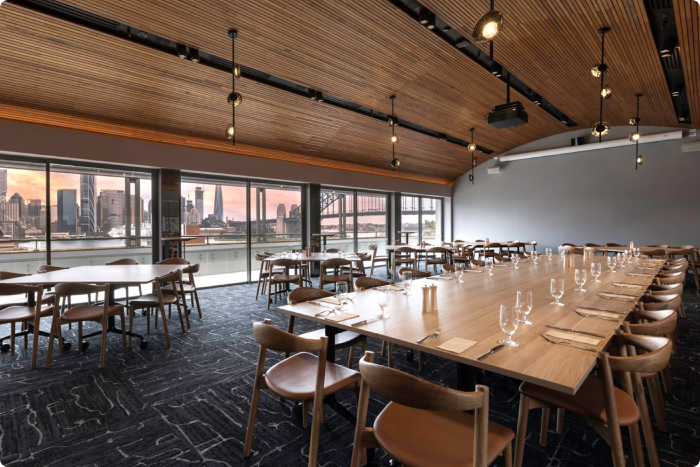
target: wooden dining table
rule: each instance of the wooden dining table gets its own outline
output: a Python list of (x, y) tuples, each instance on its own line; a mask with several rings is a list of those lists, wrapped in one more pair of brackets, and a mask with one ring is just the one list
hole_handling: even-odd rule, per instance
[[(341, 258), (346, 259), (355, 265), (353, 267), (364, 271), (364, 264), (362, 258), (353, 253), (347, 254), (341, 257), (340, 253), (314, 252), (308, 255), (304, 252), (296, 254), (291, 254), (277, 253), (267, 257), (262, 260), (264, 262), (271, 262), (277, 259), (292, 259), (297, 261), (310, 263), (310, 266), (314, 264), (320, 264), (320, 263), (330, 259)], [(311, 275), (317, 275), (319, 270), (310, 268)]]
[[(603, 336), (597, 345), (583, 345), (597, 351), (605, 349), (612, 336), (663, 265), (663, 260), (636, 259), (612, 273), (603, 263), (600, 282), (590, 282), (591, 263), (602, 263), (606, 258), (598, 256), (587, 262), (579, 255), (576, 260), (577, 267), (586, 269), (590, 279), (584, 285), (585, 292), (574, 291), (574, 267), (566, 267), (558, 255), (549, 260), (544, 258), (535, 263), (530, 260), (521, 261), (517, 270), (514, 266), (494, 267), (492, 276), (482, 269), (478, 272), (465, 272), (461, 283), (455, 278), (444, 280), (413, 280), (412, 295), (406, 295), (401, 291), (391, 292), (387, 313), (391, 317), (357, 325), (352, 324), (379, 316), (376, 290), (357, 291), (346, 306), (346, 311), (359, 317), (334, 323), (317, 314), (323, 309), (311, 303), (288, 304), (277, 308), (280, 312), (322, 324), (329, 339), (328, 359), (335, 360), (334, 334), (347, 330), (457, 362), (458, 389), (472, 390), (475, 369), (481, 369), (551, 388), (569, 394), (574, 395), (596, 364), (597, 353), (546, 342), (540, 335), (552, 331), (544, 325), (595, 333)], [(505, 347), (481, 361), (476, 358), (486, 353), (506, 337), (499, 324), (500, 305), (515, 305), (517, 290), (533, 292), (533, 308), (528, 318), (533, 324), (519, 326), (513, 337), (519, 347)], [(428, 285), (437, 285), (438, 312), (422, 312), (422, 287)], [(461, 353), (455, 353), (437, 348), (454, 338), (474, 341), (474, 345)], [(552, 305), (553, 299), (550, 290), (550, 279), (565, 279), (565, 292), (561, 300), (564, 306)], [(578, 308), (586, 314), (591, 311), (580, 307), (607, 310), (620, 320), (610, 321), (593, 317), (583, 317), (574, 312)], [(629, 301), (600, 298), (599, 292), (623, 293), (629, 296)], [(440, 335), (417, 343), (419, 339), (434, 333), (439, 327)]]
[[(114, 296), (115, 286), (132, 286), (150, 284), (158, 277), (166, 275), (178, 269), (186, 267), (186, 265), (166, 264), (168, 265), (145, 264), (143, 265), (114, 265), (82, 266), (23, 276), (7, 279), (0, 282), (13, 284), (54, 286), (64, 283), (109, 284), (110, 288), (108, 300), (110, 305), (116, 304)], [(122, 335), (121, 329), (116, 328), (114, 316), (110, 316), (108, 324), (108, 332)], [(140, 339), (142, 343), (142, 349), (146, 347), (147, 343), (141, 334), (133, 333), (126, 331), (127, 335)], [(34, 306), (36, 298), (33, 293), (28, 296), (28, 306)]]

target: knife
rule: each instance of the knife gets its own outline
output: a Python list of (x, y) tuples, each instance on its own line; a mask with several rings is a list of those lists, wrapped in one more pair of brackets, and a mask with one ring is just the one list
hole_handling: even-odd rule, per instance
[(563, 328), (550, 325), (545, 325), (545, 327), (557, 330), (575, 333), (592, 336), (594, 337), (605, 338), (605, 336), (603, 335), (598, 334), (590, 332), (574, 330), (572, 329)]
[(502, 344), (494, 347), (486, 353), (477, 357), (477, 360), (480, 361), (484, 360), (486, 358), (490, 355), (497, 352), (506, 346)]
[(612, 310), (596, 308), (581, 306), (576, 307), (579, 308), (589, 310), (600, 311), (626, 315), (629, 312), (624, 312)]
[(379, 316), (373, 317), (375, 318), (370, 318), (357, 322), (351, 324), (351, 326), (356, 326), (364, 324), (367, 324), (382, 319), (382, 317), (378, 315)]

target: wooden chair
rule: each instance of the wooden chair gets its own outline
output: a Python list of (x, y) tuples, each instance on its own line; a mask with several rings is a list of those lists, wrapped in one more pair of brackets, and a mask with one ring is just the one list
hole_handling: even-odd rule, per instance
[(668, 258), (668, 255), (666, 250), (662, 249), (653, 249), (655, 250), (651, 250), (644, 252), (642, 256), (648, 257), (651, 258), (657, 257), (662, 258)]
[[(332, 258), (321, 262), (319, 282), (319, 289), (323, 289), (324, 285), (329, 283), (336, 284), (339, 282), (344, 282), (348, 283), (348, 291), (352, 290), (353, 284), (353, 278), (352, 263), (348, 260), (344, 258)], [(342, 274), (340, 273), (340, 269), (345, 267), (348, 273)], [(332, 274), (327, 274), (328, 269), (332, 270)]]
[[(363, 354), (367, 346), (367, 341), (366, 336), (349, 331), (344, 331), (335, 335), (335, 346), (336, 350), (350, 347), (347, 367), (351, 369), (354, 356), (355, 347), (361, 347)], [(291, 291), (288, 297), (288, 301), (291, 305), (333, 296), (335, 295), (331, 292), (310, 287), (300, 287)], [(308, 339), (319, 339), (325, 335), (325, 329), (319, 329), (317, 330), (308, 332), (298, 336)], [(289, 315), (288, 327), (287, 332), (293, 335), (295, 320), (295, 316)], [(290, 357), (287, 351), (285, 358)]]
[[(68, 267), (63, 267), (52, 265), (39, 265), (37, 268), (37, 273), (40, 274), (56, 271), (62, 270), (69, 269)], [(67, 306), (71, 308), (71, 298), (70, 295), (67, 299)], [(51, 291), (52, 292), (45, 292), (44, 294), (45, 296), (49, 293), (55, 296), (55, 292)], [(88, 301), (91, 305), (91, 297), (92, 296), (88, 295)], [(69, 323), (69, 329), (72, 329), (72, 323)], [(64, 304), (60, 305), (65, 306), (65, 302)]]
[[(271, 302), (271, 297), (274, 293), (275, 297), (275, 304), (277, 301), (277, 293), (286, 292), (290, 284), (297, 283), (299, 287), (303, 287), (303, 276), (300, 274), (290, 274), (287, 272), (290, 267), (298, 266), (300, 261), (291, 259), (281, 258), (271, 261), (271, 268), (276, 268), (277, 267), (284, 268), (285, 273), (272, 274), (269, 284), (269, 289), (267, 297), (267, 308), (269, 309)], [(279, 284), (285, 284), (285, 290), (278, 290)], [(274, 285), (274, 292), (272, 291)]]
[[(36, 366), (38, 347), (38, 339), (41, 334), (48, 336), (50, 335), (40, 332), (40, 318), (51, 316), (53, 312), (53, 306), (44, 306), (43, 297), (43, 286), (39, 285), (33, 286), (29, 285), (9, 284), (0, 283), (0, 296), (8, 296), (24, 294), (35, 294), (36, 300), (36, 306), (28, 306), (26, 302), (17, 304), (11, 304), (0, 310), (0, 324), (9, 324), (11, 333), (10, 336), (0, 339), (0, 344), (3, 352), (10, 351), (13, 355), (15, 352), (15, 343), (16, 337), (24, 337), (25, 350), (27, 347), (27, 335), (31, 333), (33, 337), (30, 367), (34, 369)], [(22, 323), (22, 330), (16, 334), (16, 323)], [(10, 340), (9, 349), (5, 347), (8, 345), (1, 343), (9, 337)]]
[(269, 262), (263, 261), (271, 255), (267, 254), (256, 254), (255, 257), (257, 261), (260, 261), (260, 270), (258, 279), (257, 283), (256, 296), (256, 300), (258, 300), (260, 290), (261, 282), (262, 280), (262, 293), (264, 294), (268, 293), (266, 291), (269, 285), (269, 280), (271, 275), (276, 274), (284, 274), (284, 268), (280, 268), (272, 269)]
[[(165, 306), (167, 303), (169, 310), (175, 303), (178, 312), (181, 325), (182, 333), (186, 332), (185, 325), (179, 299), (178, 294), (166, 293), (163, 283), (171, 287), (170, 291), (179, 289), (183, 284), (183, 270), (179, 269), (169, 274), (155, 278), (155, 284), (156, 292), (151, 294), (144, 295), (131, 301), (129, 305), (129, 332), (133, 332), (133, 325), (136, 309), (147, 309), (147, 334), (150, 334), (150, 309), (155, 308), (160, 310), (167, 347), (170, 348), (171, 344), (165, 312)], [(190, 327), (189, 318), (186, 312), (185, 315), (188, 329)], [(129, 336), (129, 347), (132, 347), (132, 336)], [(156, 315), (156, 328), (157, 326), (157, 313)]]
[(397, 277), (402, 277), (403, 273), (406, 272), (411, 272), (414, 279), (422, 278), (431, 277), (431, 272), (421, 271), (417, 269), (409, 268), (401, 268), (398, 272), (399, 276)]
[(680, 313), (681, 295), (677, 294), (665, 294), (661, 295), (643, 295), (637, 303), (638, 307), (642, 310), (655, 310), (672, 309)]
[[(395, 461), (411, 467), (460, 466), (486, 467), (502, 455), (505, 466), (511, 466), (512, 452), (513, 431), (494, 422), (489, 422), (489, 388), (478, 384), (474, 392), (463, 392), (443, 387), (393, 369), (374, 364), (374, 353), (368, 351), (360, 361), (361, 383), (351, 467), (359, 467), (369, 448), (381, 448)], [(390, 402), (376, 418), (372, 428), (366, 428), (370, 391), (374, 392)], [(473, 415), (464, 411), (474, 411)]]
[(356, 253), (356, 255), (360, 260), (359, 262), (355, 262), (351, 261), (353, 267), (344, 266), (340, 268), (340, 274), (348, 274), (352, 268), (353, 277), (367, 277), (366, 270), (364, 263), (370, 260), (370, 255), (365, 252)]
[[(667, 338), (626, 334), (616, 329), (615, 339), (619, 356), (612, 356), (603, 351), (598, 352), (598, 371), (602, 376), (602, 380), (589, 375), (575, 395), (568, 394), (526, 382), (520, 385), (520, 403), (516, 443), (515, 467), (522, 466), (529, 410), (543, 408), (540, 438), (541, 444), (546, 444), (550, 409), (555, 408), (574, 412), (584, 417), (611, 447), (614, 467), (626, 466), (620, 430), (620, 426), (628, 427), (633, 448), (633, 457), (637, 467), (645, 464), (638, 424), (641, 419), (648, 453), (652, 466), (659, 465), (654, 437), (650, 422), (646, 398), (641, 378), (641, 373), (662, 371), (669, 363), (672, 349), (671, 343)], [(620, 373), (624, 390), (614, 387), (613, 372)], [(641, 348), (648, 353), (637, 355), (635, 347)]]
[[(202, 317), (202, 313), (198, 297), (197, 289), (195, 283), (194, 275), (199, 272), (200, 267), (199, 263), (180, 269), (184, 278), (185, 274), (188, 278), (181, 281), (177, 281), (166, 284), (162, 289), (165, 294), (182, 295), (183, 304), (187, 313), (187, 296), (189, 295), (191, 306), (192, 307), (196, 306), (200, 320)], [(188, 320), (188, 329), (189, 327), (189, 318)], [(178, 287), (177, 290), (173, 288)]]
[(503, 253), (509, 257), (513, 254), (519, 254), (520, 252), (520, 248), (522, 248), (524, 252), (525, 250), (525, 244), (521, 242), (518, 240), (512, 240), (514, 241), (507, 242), (505, 246), (506, 248), (504, 252)]
[[(682, 296), (683, 291), (684, 287), (682, 281), (681, 283), (671, 284), (651, 284), (647, 289), (646, 294), (651, 295), (660, 295), (677, 294)], [(682, 300), (679, 307), (679, 315), (683, 318), (687, 317), (686, 316)]]
[[(673, 253), (669, 258), (669, 263), (682, 264), (687, 264), (689, 269), (693, 274), (693, 278), (695, 282), (697, 290), (700, 290), (700, 280), (698, 273), (700, 270), (700, 262), (696, 260), (696, 248), (692, 245), (683, 245), (678, 247), (680, 250)], [(677, 256), (681, 256), (681, 261), (675, 261)]]
[(365, 289), (370, 289), (376, 287), (384, 286), (393, 284), (393, 282), (386, 281), (370, 277), (361, 277), (355, 280), (355, 286), (356, 290)]
[(485, 262), (480, 260), (472, 259), (469, 263), (471, 268), (478, 268), (483, 267), (485, 266)]
[[(30, 274), (17, 273), (5, 271), (0, 271), (0, 281), (20, 277), (24, 277)], [(0, 305), (0, 310), (12, 306), (27, 306), (29, 302), (25, 299), (20, 299), (15, 301), (9, 302), (5, 302)], [(54, 293), (49, 291), (45, 289), (41, 298), (42, 304), (53, 304), (55, 297)], [(0, 339), (0, 341), (5, 340), (10, 337), (8, 335), (7, 337)]]
[(511, 261), (512, 261), (510, 257), (505, 257), (497, 254), (493, 256), (495, 264), (504, 264), (511, 263)]
[[(127, 346), (125, 330), (126, 326), (124, 310), (124, 305), (118, 304), (110, 305), (108, 299), (103, 300), (103, 305), (77, 305), (62, 312), (60, 304), (61, 300), (72, 296), (103, 292), (105, 297), (109, 297), (110, 284), (100, 285), (94, 285), (74, 283), (59, 284), (55, 287), (56, 299), (54, 306), (52, 326), (46, 361), (46, 368), (50, 368), (53, 348), (54, 335), (58, 336), (59, 342), (63, 341), (61, 333), (61, 324), (78, 322), (78, 348), (81, 353), (83, 349), (82, 339), (101, 335), (102, 340), (101, 347), (100, 368), (104, 368), (106, 355), (108, 323), (110, 317), (120, 316), (124, 352), (127, 350)], [(82, 329), (84, 321), (91, 321), (101, 324), (102, 330), (83, 336)], [(62, 347), (58, 346), (61, 353)]]
[(427, 272), (430, 265), (432, 265), (436, 274), (437, 274), (437, 265), (445, 266), (448, 262), (448, 258), (449, 250), (444, 247), (432, 247), (426, 250), (425, 267), (425, 271)]
[(178, 257), (173, 257), (158, 262), (155, 264), (162, 265), (168, 265), (172, 264), (177, 265), (189, 265), (190, 263), (186, 259)]
[[(250, 411), (244, 448), (244, 457), (250, 457), (258, 404), (261, 390), (267, 389), (283, 399), (301, 402), (304, 427), (308, 427), (308, 403), (312, 401), (313, 411), (308, 466), (313, 467), (317, 465), (320, 427), (323, 409), (323, 398), (344, 389), (358, 391), (360, 376), (358, 372), (335, 364), (326, 360), (328, 339), (324, 335), (318, 339), (305, 339), (272, 327), (268, 319), (262, 323), (258, 322), (253, 324), (254, 339), (261, 345), (256, 370)], [(300, 352), (283, 360), (265, 371), (265, 360), (267, 349), (284, 352)], [(318, 357), (309, 353), (318, 351)]]
[(406, 264), (410, 264), (413, 269), (417, 269), (418, 262), (417, 261), (416, 251), (413, 247), (407, 246), (401, 246), (394, 250), (394, 255), (392, 267), (392, 274), (396, 274), (396, 267), (402, 265)]
[(446, 264), (442, 266), (443, 273), (446, 272), (450, 273), (454, 273), (455, 271), (455, 265)]
[(453, 263), (462, 263), (466, 266), (469, 261), (474, 258), (474, 253), (475, 247), (467, 245), (460, 245), (458, 250), (455, 255), (454, 253), (452, 259)]
[[(536, 249), (537, 241), (529, 241), (531, 242), (526, 242), (525, 245), (527, 245), (532, 246), (532, 250), (533, 252), (537, 250)], [(526, 252), (525, 247), (523, 247), (523, 251), (524, 253)]]
[(664, 249), (667, 248), (671, 248), (671, 245), (669, 244), (655, 244), (651, 245), (648, 245), (648, 247), (656, 248), (660, 248)]
[(386, 255), (378, 255), (378, 248), (376, 244), (370, 244), (369, 249), (371, 253), (371, 257), (370, 276), (373, 276), (373, 273), (375, 265), (383, 264), (385, 265), (387, 277), (389, 276), (389, 264), (390, 258)]
[(593, 243), (588, 243), (584, 244), (584, 249), (589, 249), (593, 254), (597, 255), (599, 254), (603, 256), (607, 256), (607, 248), (603, 245), (601, 245)]

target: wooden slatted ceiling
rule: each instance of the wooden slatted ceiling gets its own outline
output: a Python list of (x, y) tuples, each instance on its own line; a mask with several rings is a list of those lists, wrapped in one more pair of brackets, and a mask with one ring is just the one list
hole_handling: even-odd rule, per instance
[[(606, 61), (611, 69), (605, 81), (613, 87), (613, 97), (605, 102), (604, 119), (613, 125), (625, 125), (634, 113), (636, 102), (634, 93), (643, 93), (642, 118), (645, 125), (679, 126), (673, 109), (673, 105), (652, 35), (643, 0), (501, 0), (496, 2), (496, 8), (504, 14), (504, 27), (494, 43), (495, 49), (494, 58), (582, 126), (591, 126), (597, 121), (598, 107), (599, 80), (592, 77), (589, 69), (600, 60), (600, 35), (596, 30), (605, 25), (612, 29), (606, 36)], [(471, 37), (472, 26), (489, 7), (488, 2), (465, 2), (461, 0), (422, 0), (422, 3), (466, 37)]]
[(686, 84), (686, 93), (690, 108), (692, 124), (697, 128), (700, 123), (700, 6), (694, 0), (674, 0), (673, 4), (678, 33)]

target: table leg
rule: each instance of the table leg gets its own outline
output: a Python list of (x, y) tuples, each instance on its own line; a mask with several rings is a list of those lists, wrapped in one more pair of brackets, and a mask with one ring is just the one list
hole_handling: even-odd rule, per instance
[[(351, 413), (337, 401), (334, 393), (325, 397), (323, 402), (337, 413), (354, 425), (357, 421), (356, 417)], [(335, 340), (335, 335), (343, 331), (332, 326), (326, 325), (325, 328), (325, 334), (328, 338), (327, 354), (326, 358), (328, 362), (335, 362), (336, 355)]]
[[(122, 330), (116, 327), (116, 323), (115, 316), (110, 316), (108, 319), (108, 333), (122, 334)], [(143, 335), (127, 331), (126, 330), (126, 335), (131, 337), (135, 337), (141, 340), (140, 344), (142, 350), (147, 348), (147, 341), (145, 341)], [(109, 300), (109, 305), (113, 305), (117, 304), (115, 300), (114, 294), (115, 288), (111, 287), (110, 288), (108, 300)], [(101, 330), (97, 332), (82, 336), (86, 338), (101, 334)], [(125, 323), (121, 323), (122, 326), (125, 326)], [(83, 345), (82, 343), (79, 345)]]
[(477, 370), (470, 366), (463, 363), (457, 362), (457, 389), (463, 391), (474, 391), (475, 387), (475, 377)]

